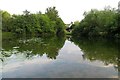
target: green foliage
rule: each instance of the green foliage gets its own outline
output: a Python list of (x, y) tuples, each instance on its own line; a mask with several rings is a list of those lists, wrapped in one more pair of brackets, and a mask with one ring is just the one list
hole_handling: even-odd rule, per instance
[(63, 35), (64, 33), (65, 25), (61, 18), (58, 18), (56, 21), (56, 34), (59, 35)]
[(113, 9), (109, 9), (111, 8), (99, 11), (95, 9), (90, 11), (91, 12), (85, 12), (84, 15), (85, 16), (83, 20), (81, 21), (79, 25), (77, 25), (75, 29), (74, 29), (72, 34), (75, 35), (79, 36), (77, 37), (82, 36), (88, 36), (92, 37), (91, 36), (95, 37), (97, 36), (110, 37), (114, 37), (119, 35), (120, 30), (118, 30), (119, 26), (118, 25), (118, 20), (119, 22), (118, 18), (118, 14), (117, 10)]
[(74, 24), (72, 24), (71, 28), (74, 29), (78, 26), (79, 26), (80, 22), (79, 21), (75, 21)]
[(11, 31), (11, 27), (9, 26), (11, 18), (11, 15), (6, 11), (0, 11), (0, 13), (2, 16), (2, 30), (5, 31)]
[(30, 35), (34, 35), (32, 36), (38, 35), (36, 36), (41, 35), (55, 35), (55, 34), (57, 35), (62, 33), (63, 35), (64, 31), (64, 29), (63, 31), (65, 25), (64, 24), (64, 23), (60, 17), (58, 15), (58, 11), (54, 8), (56, 7), (50, 7), (46, 9), (46, 13), (44, 14), (41, 13), (41, 12), (34, 14), (33, 14), (26, 10), (22, 12), (24, 13), (21, 15), (10, 15), (8, 12), (4, 11), (0, 11), (2, 12), (3, 24), (3, 31), (10, 31), (18, 35), (19, 34), (23, 36)]
[(52, 22), (53, 20), (55, 32), (58, 36), (59, 35), (64, 34), (65, 25), (61, 18), (59, 17), (58, 12), (56, 9), (56, 7), (50, 7), (46, 9), (46, 15), (48, 15), (48, 17), (49, 17)]
[(58, 15), (58, 10), (57, 12), (56, 7), (50, 7), (46, 9), (46, 13), (44, 14), (47, 14), (49, 18), (53, 21), (57, 21), (55, 20), (60, 17)]

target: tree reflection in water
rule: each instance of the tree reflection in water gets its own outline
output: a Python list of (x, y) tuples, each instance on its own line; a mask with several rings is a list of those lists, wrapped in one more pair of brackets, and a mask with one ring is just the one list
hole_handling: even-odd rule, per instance
[(120, 71), (119, 63), (119, 59), (120, 59), (118, 55), (119, 55), (120, 44), (119, 40), (113, 40), (109, 39), (97, 38), (98, 39), (94, 38), (89, 38), (91, 39), (85, 38), (78, 38), (74, 37), (74, 39), (72, 36), (71, 41), (73, 42), (81, 48), (83, 52), (84, 53), (83, 58), (92, 61), (90, 62), (98, 60), (101, 61), (106, 65), (108, 65), (113, 64), (115, 68), (119, 71)]
[(45, 38), (47, 37), (41, 38), (42, 37), (38, 38), (34, 38), (28, 39), (30, 38), (25, 39), (21, 39), (9, 38), (4, 40), (4, 38), (2, 43), (3, 45), (3, 49), (1, 53), (2, 53), (2, 57), (4, 58), (5, 57), (9, 57), (13, 54), (21, 53), (22, 55), (22, 53), (27, 57), (25, 58), (29, 58), (36, 55), (43, 56), (43, 54), (46, 54), (48, 58), (52, 59), (56, 59), (56, 55), (57, 56), (59, 51), (63, 46), (65, 41), (65, 37), (61, 38), (63, 37), (53, 37)]
[[(3, 50), (1, 51), (1, 55), (2, 57), (0, 58), (3, 62), (5, 60), (3, 59), (11, 56), (11, 55), (16, 54), (24, 54), (24, 55), (27, 59), (32, 58), (32, 57), (37, 55), (39, 56), (43, 56), (43, 54), (46, 54), (49, 59), (56, 59), (59, 53), (59, 51), (64, 45), (66, 37), (58, 37), (54, 36), (56, 37), (47, 37), (41, 38), (43, 37), (33, 38), (15, 38), (11, 37), (4, 39), (3, 37), (3, 43), (2, 41), (3, 46)], [(101, 61), (106, 65), (108, 65), (113, 64), (116, 70), (117, 68), (119, 72), (120, 71), (119, 62), (119, 56), (118, 58), (119, 52), (120, 43), (119, 41), (104, 39), (99, 39), (91, 38), (93, 39), (79, 38), (67, 37), (67, 41), (68, 40), (72, 42), (74, 42), (75, 45), (79, 45), (77, 46), (82, 50), (84, 54), (82, 55), (83, 59), (92, 61), (96, 61), (97, 60)]]

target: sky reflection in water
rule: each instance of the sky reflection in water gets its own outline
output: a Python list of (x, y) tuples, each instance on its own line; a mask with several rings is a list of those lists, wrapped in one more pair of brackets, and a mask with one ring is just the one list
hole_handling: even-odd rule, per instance
[[(83, 44), (81, 44), (81, 46), (83, 49), (83, 45), (85, 47), (84, 50), (79, 47), (80, 44), (76, 45), (77, 42), (65, 40), (66, 39), (55, 39), (53, 38), (48, 40), (46, 39), (42, 39), (44, 40), (37, 43), (36, 44), (35, 41), (33, 41), (29, 43), (29, 40), (27, 43), (23, 44), (24, 43), (20, 44), (20, 43), (17, 45), (17, 43), (15, 44), (14, 45), (15, 41), (11, 44), (3, 47), (5, 49), (3, 52), (6, 50), (6, 55), (5, 53), (3, 53), (4, 58), (2, 59), (4, 60), (3, 65), (3, 78), (113, 78), (113, 77), (117, 78), (118, 76), (118, 71), (115, 67), (117, 64), (117, 62), (113, 60), (114, 61), (112, 61), (109, 59), (111, 55), (105, 54), (107, 55), (102, 54), (102, 53), (97, 55), (99, 56), (103, 55), (106, 57), (104, 58), (99, 58), (98, 56), (98, 60), (91, 60), (91, 56), (94, 57), (94, 56), (86, 52), (87, 49), (88, 51), (89, 52), (90, 52), (88, 49), (90, 47), (88, 47)], [(116, 58), (117, 53), (116, 48), (115, 46), (111, 46), (111, 48), (104, 47), (104, 48), (108, 48), (103, 51), (107, 54), (107, 50), (113, 50), (113, 56)], [(16, 45), (17, 46), (20, 48), (12, 49), (10, 48)], [(108, 60), (110, 60), (111, 61), (106, 62), (104, 62)], [(4, 45), (7, 42), (3, 42)], [(92, 49), (95, 51), (98, 49)], [(106, 66), (105, 63), (108, 63)], [(101, 50), (103, 50), (102, 47)], [(31, 53), (31, 54), (28, 53), (32, 52)], [(81, 42), (84, 43), (86, 42)]]

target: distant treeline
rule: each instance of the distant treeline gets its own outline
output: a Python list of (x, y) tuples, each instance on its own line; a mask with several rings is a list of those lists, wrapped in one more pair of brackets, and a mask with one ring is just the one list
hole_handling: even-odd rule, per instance
[(6, 11), (0, 11), (0, 14), (2, 14), (2, 31), (5, 32), (12, 32), (16, 34), (27, 35), (27, 34), (34, 35), (47, 35), (45, 34), (49, 35), (54, 34), (59, 35), (64, 34), (64, 31), (65, 25), (61, 18), (59, 17), (58, 12), (55, 7), (51, 7), (47, 8), (45, 13), (43, 14), (40, 12), (34, 14), (29, 12), (29, 11), (26, 10), (22, 12), (24, 13), (20, 15), (12, 15)]
[[(40, 12), (33, 14), (26, 10), (22, 12), (24, 13), (20, 15), (12, 15), (5, 11), (0, 11), (0, 14), (2, 14), (2, 31), (5, 32), (11, 32), (16, 34), (27, 35), (27, 34), (32, 35), (52, 35), (50, 34), (57, 35), (61, 35), (65, 33), (66, 32), (68, 32), (64, 30), (66, 29), (65, 24), (60, 17), (59, 18), (58, 12), (55, 7), (51, 7), (47, 8), (45, 13), (43, 14)], [(79, 21), (73, 23), (73, 24), (70, 28), (72, 31), (72, 36), (79, 37), (111, 37), (120, 38), (120, 14), (118, 10), (114, 8), (108, 7), (107, 7), (103, 10), (92, 9), (92, 10), (88, 12), (84, 12), (84, 19), (79, 22)]]
[(92, 10), (88, 12), (84, 12), (84, 19), (82, 21), (78, 22), (79, 21), (75, 22), (74, 23), (72, 26), (73, 32), (72, 30), (72, 35), (78, 37), (84, 36), (85, 38), (85, 36), (88, 37), (98, 37), (98, 36), (102, 37), (100, 36), (105, 37), (111, 37), (120, 38), (120, 15), (119, 11), (115, 9), (110, 7), (106, 7), (104, 10), (100, 10), (92, 9)]

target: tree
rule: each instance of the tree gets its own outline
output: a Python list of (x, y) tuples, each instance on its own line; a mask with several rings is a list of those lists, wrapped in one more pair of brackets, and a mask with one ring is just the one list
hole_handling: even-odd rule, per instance
[(64, 23), (60, 17), (58, 15), (58, 11), (54, 8), (56, 7), (50, 7), (46, 9), (46, 13), (44, 14), (42, 14), (39, 10), (39, 13), (37, 13), (33, 14), (26, 10), (22, 12), (24, 13), (21, 15), (12, 15), (12, 17), (9, 13), (5, 12), (2, 12), (3, 20), (3, 31), (10, 31), (16, 34), (21, 34), (19, 35), (25, 36), (29, 34), (30, 35), (47, 35), (45, 34), (49, 35), (62, 34), (64, 33), (64, 27), (65, 27)]
[(90, 36), (88, 37), (92, 36), (94, 37), (98, 36), (109, 37), (114, 37), (119, 34), (118, 31), (119, 33), (118, 28), (118, 15), (117, 10), (113, 9), (115, 8), (106, 7), (105, 10), (99, 10), (101, 11), (94, 9), (90, 10), (92, 11), (86, 12), (84, 14), (85, 17), (84, 18), (77, 27), (73, 30), (73, 34), (75, 35), (82, 36)]
[(27, 10), (26, 10), (24, 11), (23, 12), (24, 15), (29, 15), (31, 13)]
[(44, 14), (47, 14), (49, 18), (53, 21), (57, 21), (55, 20), (60, 17), (58, 15), (58, 10), (57, 12), (56, 7), (50, 7), (46, 9), (46, 13)]
[(2, 14), (2, 30), (5, 31), (10, 31), (11, 30), (11, 26), (8, 24), (10, 24), (10, 20), (11, 16), (7, 11), (0, 11)]

